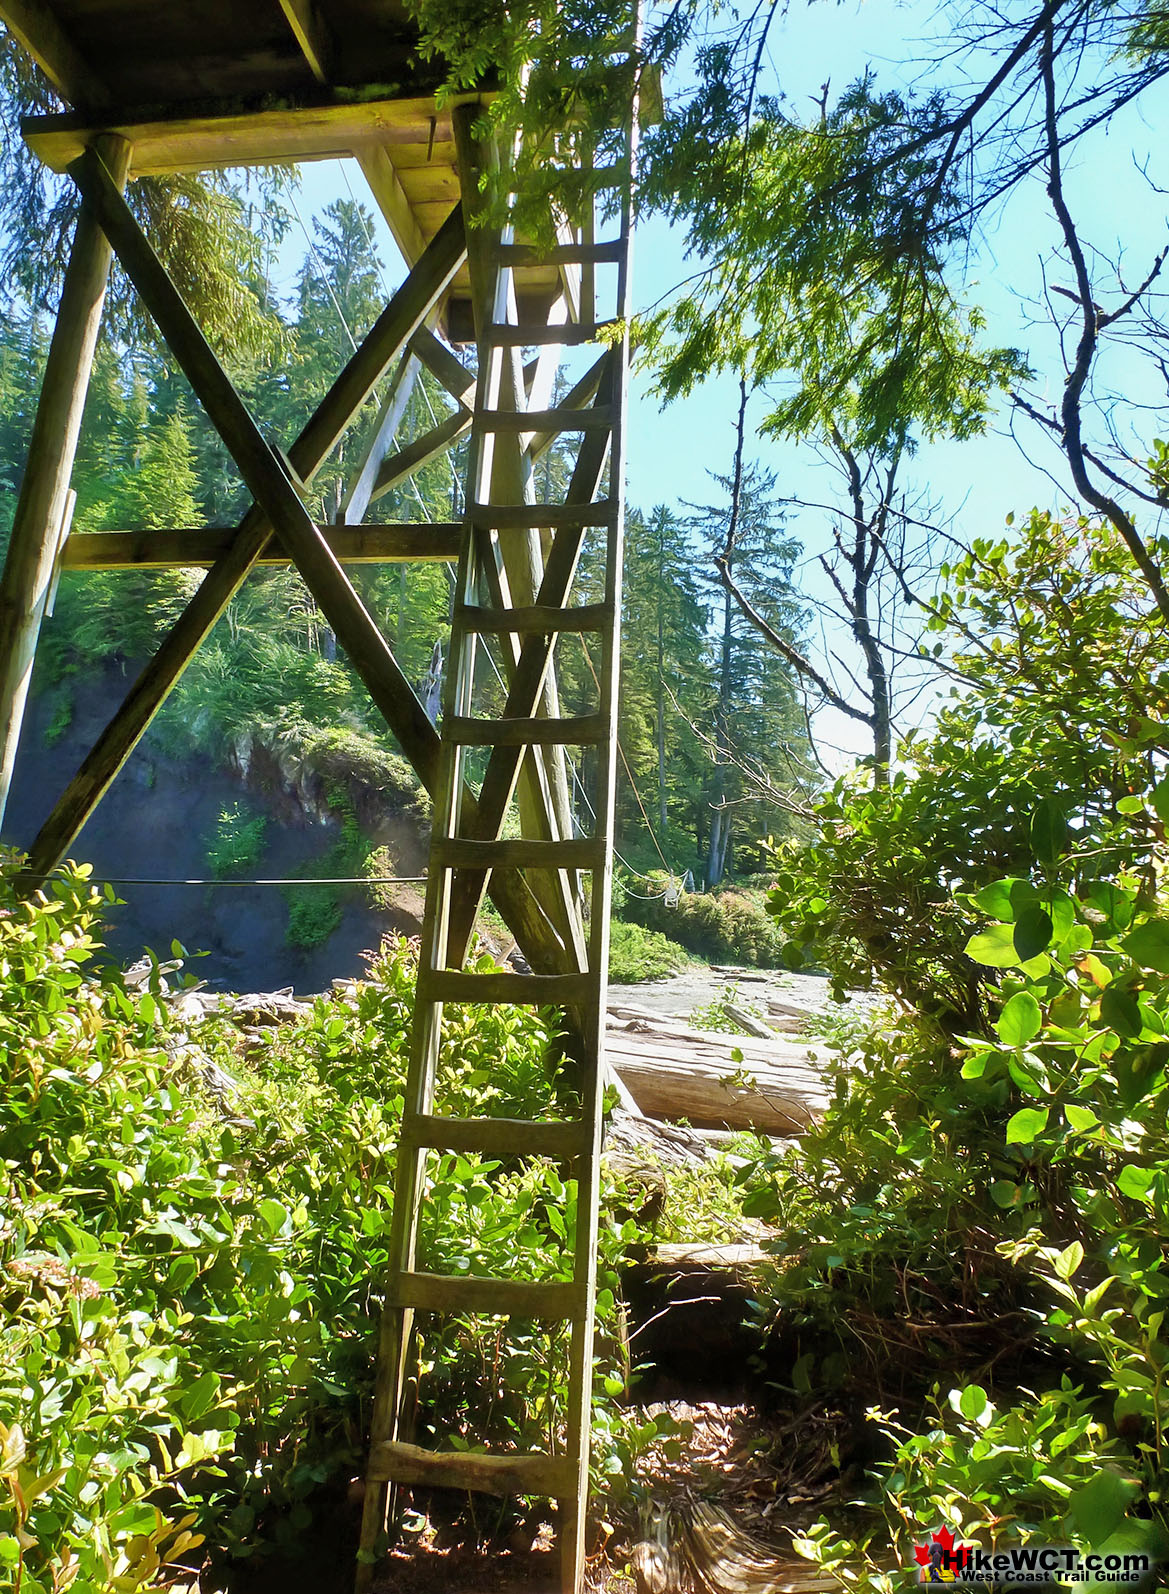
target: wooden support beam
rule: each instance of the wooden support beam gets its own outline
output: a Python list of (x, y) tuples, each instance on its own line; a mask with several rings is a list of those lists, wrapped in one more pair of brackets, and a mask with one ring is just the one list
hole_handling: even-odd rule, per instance
[[(177, 171), (338, 158), (387, 142), (428, 145), (431, 120), (436, 118), (436, 139), (450, 141), (450, 109), (437, 110), (433, 96), (323, 104), (290, 104), (274, 109), (244, 112), (225, 108), (199, 115), (142, 120), (109, 118), (104, 124), (94, 125), (84, 115), (72, 114), (27, 117), (21, 123), (29, 147), (51, 169), (64, 173), (102, 130), (120, 133), (133, 147), (131, 176), (156, 175)], [(471, 94), (454, 97), (454, 103), (480, 103), (486, 96)]]
[[(156, 654), (144, 670), (57, 802), (30, 849), (28, 870), (35, 883), (59, 864), (194, 656), (261, 555), (271, 546), (271, 526), (261, 509), (252, 507), (241, 522), (234, 541), (221, 554)], [(309, 483), (329, 455), (376, 384), (434, 308), (462, 263), (465, 247), (454, 220), (449, 230), (435, 239), (423, 259), (403, 283), (288, 452), (293, 467), (302, 480)]]
[(356, 524), (361, 522), (375, 491), (381, 466), (394, 441), (415, 387), (421, 364), (414, 352), (408, 352), (399, 363), (385, 397), (372, 437), (347, 489), (338, 519), (341, 523)]
[(411, 264), (419, 258), (423, 247), (423, 234), (385, 145), (377, 145), (354, 151), (373, 196), (405, 260)]
[[(88, 198), (122, 265), (230, 452), (256, 502), (253, 519), (203, 584), (168, 641), (138, 683), (130, 710), (128, 701), (57, 806), (31, 851), (24, 880), (34, 886), (55, 866), (186, 665), (194, 649), (253, 566), (272, 528), (289, 552), (366, 687), (423, 783), (432, 790), (437, 778), (439, 737), (390, 649), (302, 504), (283, 462), (264, 439), (101, 161), (87, 152), (70, 169), (84, 197)], [(535, 966), (558, 972), (564, 957), (563, 941), (532, 888), (520, 877), (501, 877), (492, 897)], [(461, 210), (456, 210), (427, 250), (428, 268), (406, 299), (415, 308), (398, 346), (413, 334), (460, 267), (466, 247)], [(336, 417), (317, 414), (312, 435), (325, 436)], [(356, 387), (352, 360), (339, 385), (351, 395)], [(304, 481), (306, 473), (294, 450), (289, 459), (294, 473)], [(468, 789), (464, 801), (474, 815), (475, 798)], [(196, 609), (196, 602), (210, 585), (209, 597)]]
[(461, 409), (403, 448), (382, 461), (372, 493), (374, 499), (382, 496), (432, 459), (449, 448), (470, 429), (472, 418), (471, 410)]
[[(173, 568), (212, 568), (232, 546), (239, 533), (237, 528), (185, 528), (170, 530), (119, 531), (76, 534), (67, 539), (61, 564), (65, 570), (155, 570)], [(337, 561), (342, 565), (417, 562), (449, 562), (457, 560), (463, 533), (461, 521), (320, 527), (321, 534)], [(254, 564), (267, 567), (287, 565), (291, 559), (275, 537), (268, 538)]]
[(411, 341), (411, 349), (450, 395), (460, 404), (468, 404), (473, 396), (476, 383), (475, 374), (466, 368), (454, 353), (429, 328), (422, 328)]
[(0, 19), (37, 64), (53, 86), (63, 98), (81, 110), (99, 112), (110, 105), (111, 97), (107, 88), (93, 71), (63, 28), (48, 0), (0, 0)]
[(332, 33), (315, 0), (280, 0), (281, 7), (315, 78), (322, 84), (330, 83), (332, 63), (335, 57), (335, 43)]
[[(30, 446), (0, 588), (0, 818), (2, 822), (11, 781), (43, 613), (52, 583), (71, 475), (98, 334), (112, 254), (91, 205), (83, 204), (79, 215), (57, 319), (46, 364)], [(130, 150), (113, 135), (102, 146), (113, 172), (109, 180), (116, 193), (125, 180)]]
[[(419, 775), (433, 783), (438, 753), (438, 734), (380, 631), (312, 521), (283, 464), (261, 432), (100, 159), (87, 152), (69, 170), (83, 195), (93, 206), (122, 266), (235, 462), (247, 488), (284, 544), (367, 690)], [(456, 232), (463, 234), (460, 215)]]

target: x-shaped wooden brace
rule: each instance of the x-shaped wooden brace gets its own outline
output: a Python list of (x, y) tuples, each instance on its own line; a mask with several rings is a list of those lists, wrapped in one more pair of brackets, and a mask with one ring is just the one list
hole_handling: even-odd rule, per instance
[[(29, 852), (28, 877), (37, 882), (58, 862), (179, 677), (186, 663), (241, 585), (274, 530), (424, 785), (432, 791), (438, 774), (439, 737), (389, 647), (305, 507), (298, 490), (319, 467), (366, 396), (451, 283), (467, 254), (461, 209), (457, 207), (295, 443), (286, 461), (269, 445), (198, 326), (96, 151), (91, 148), (68, 168), (71, 175), (233, 459), (254, 501), (230, 548), (217, 563), (56, 806)], [(503, 876), (493, 884), (492, 897), (533, 965), (551, 973), (565, 970), (564, 948), (526, 880)], [(464, 793), (464, 812), (478, 811), (472, 792)]]
[[(526, 751), (523, 747), (499, 745), (492, 750), (474, 813), (462, 808), (463, 833), (470, 839), (495, 840), (500, 836)], [(509, 677), (508, 697), (500, 718), (526, 718), (536, 714), (554, 655), (556, 632), (526, 636)], [(536, 598), (536, 607), (552, 609), (563, 620), (587, 532), (583, 522), (562, 527), (555, 533)], [(448, 966), (461, 967), (478, 910), (491, 878), (485, 870), (460, 869), (453, 884), (448, 941)], [(588, 507), (601, 484), (609, 448), (609, 433), (596, 431), (584, 435), (565, 502)], [(612, 352), (602, 357), (604, 363), (596, 385), (596, 403), (603, 407), (613, 404), (617, 368), (616, 356)], [(490, 566), (491, 549), (483, 548), (483, 564)]]

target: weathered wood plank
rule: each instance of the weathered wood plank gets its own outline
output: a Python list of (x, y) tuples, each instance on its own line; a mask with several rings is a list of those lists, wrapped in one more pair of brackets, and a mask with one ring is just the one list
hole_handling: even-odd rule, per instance
[(471, 411), (461, 408), (434, 427), (399, 450), (383, 459), (379, 467), (371, 495), (374, 500), (386, 494), (429, 461), (447, 450), (469, 431), (472, 422)]
[(529, 1282), (508, 1278), (477, 1277), (466, 1275), (451, 1276), (425, 1272), (406, 1272), (390, 1279), (386, 1296), (387, 1304), (400, 1308), (447, 1313), (469, 1312), (490, 1315), (512, 1315), (541, 1319), (568, 1319), (572, 1314), (578, 1291), (572, 1282)]
[[(239, 533), (237, 528), (186, 528), (169, 530), (116, 531), (76, 534), (67, 539), (62, 560), (62, 568), (88, 570), (191, 568), (211, 568), (230, 547)], [(333, 556), (343, 565), (413, 562), (453, 562), (458, 556), (463, 530), (461, 522), (430, 522), (318, 527)], [(274, 536), (269, 536), (254, 564), (261, 566), (287, 565), (291, 558)]]
[[(82, 204), (45, 371), (0, 587), (0, 821), (3, 817), (11, 781), (43, 614), (53, 579), (73, 465), (100, 323), (112, 255), (92, 205)], [(125, 183), (130, 148), (113, 136), (102, 142), (102, 152), (112, 168), (111, 185), (117, 190)]]
[(132, 176), (243, 165), (339, 158), (385, 142), (420, 144), (425, 153), (434, 119), (437, 140), (451, 140), (450, 104), (481, 102), (483, 95), (456, 96), (440, 113), (432, 96), (312, 105), (298, 104), (250, 112), (227, 110), (200, 115), (146, 120), (119, 120), (115, 112), (98, 128), (78, 114), (27, 117), (22, 124), (27, 143), (42, 161), (55, 171), (65, 172), (99, 131), (115, 131), (128, 140), (134, 148)]
[(522, 1120), (506, 1118), (465, 1119), (421, 1114), (404, 1118), (401, 1133), (404, 1142), (440, 1151), (502, 1156), (542, 1157), (562, 1161), (572, 1160), (588, 1149), (588, 1126), (581, 1121)]
[(362, 459), (351, 476), (338, 520), (350, 524), (362, 522), (374, 492), (382, 462), (393, 444), (417, 382), (422, 363), (412, 351), (405, 355), (394, 373), (384, 398), (379, 416)]
[(300, 48), (315, 78), (322, 84), (329, 83), (336, 52), (335, 42), (330, 29), (315, 0), (278, 0)]
[(476, 383), (475, 374), (466, 368), (454, 353), (429, 328), (421, 328), (411, 341), (412, 350), (453, 398), (460, 404), (468, 403), (474, 391)]
[(355, 153), (372, 194), (405, 260), (412, 265), (420, 256), (425, 246), (425, 239), (416, 214), (411, 205), (385, 146), (378, 145), (365, 149), (357, 149)]
[(545, 1453), (494, 1455), (463, 1451), (435, 1452), (402, 1442), (384, 1442), (372, 1449), (369, 1474), (370, 1481), (392, 1482), (406, 1486), (446, 1488), (503, 1495), (520, 1494), (562, 1499), (576, 1490), (576, 1464), (569, 1458), (551, 1456)]

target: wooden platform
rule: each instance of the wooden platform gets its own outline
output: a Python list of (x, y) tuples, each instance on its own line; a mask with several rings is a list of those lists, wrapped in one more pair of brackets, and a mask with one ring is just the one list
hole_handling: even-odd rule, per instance
[[(419, 60), (417, 31), (403, 6), (392, 0), (230, 0), (0, 0), (0, 19), (22, 43), (71, 110), (55, 115), (26, 117), (22, 125), (31, 150), (51, 169), (63, 172), (101, 132), (116, 132), (131, 145), (130, 178), (286, 161), (355, 157), (407, 265), (415, 265), (458, 201), (461, 190), (450, 114), (457, 104), (490, 100), (491, 78), (475, 93), (435, 101), (444, 66)], [(539, 259), (517, 271), (517, 291), (530, 315), (541, 318), (562, 280), (556, 265)], [(455, 280), (444, 325), (461, 340), (470, 336), (469, 280), (465, 271)]]

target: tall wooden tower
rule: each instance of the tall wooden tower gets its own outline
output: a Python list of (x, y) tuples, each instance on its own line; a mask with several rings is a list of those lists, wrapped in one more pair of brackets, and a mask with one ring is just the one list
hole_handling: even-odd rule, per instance
[[(0, 16), (72, 109), (26, 120), (25, 138), (43, 162), (74, 181), (82, 202), (0, 589), (0, 816), (7, 795), (42, 618), (58, 570), (204, 567), (207, 575), (48, 814), (29, 852), (28, 878), (34, 885), (59, 864), (203, 641), (256, 565), (293, 562), (435, 804), (427, 906), (397, 1182), (358, 1585), (370, 1585), (394, 1487), (423, 1484), (551, 1496), (559, 1501), (564, 1594), (579, 1591), (584, 1557), (622, 540), (623, 425), (628, 359), (629, 209), (635, 127), (630, 53), (613, 59), (631, 86), (620, 157), (585, 183), (576, 213), (557, 212), (538, 241), (472, 223), (484, 168), (508, 155), (476, 138), (484, 93), (439, 103), (413, 60), (411, 24), (395, 0), (187, 0), (144, 7), (139, 0), (0, 0)], [(273, 444), (258, 427), (126, 203), (125, 186), (145, 174), (355, 156), (410, 271), (298, 437)], [(70, 477), (112, 257), (117, 258), (231, 455), (253, 503), (237, 527), (70, 534)], [(414, 1444), (412, 1371), (421, 1315), (479, 1313), (569, 1328), (569, 1389), (563, 1430), (541, 1449), (496, 1454)], [(554, 1279), (454, 1277), (418, 1248), (432, 1158), (453, 1152), (548, 1160), (565, 1165), (579, 1214)], [(563, 1008), (576, 1111), (544, 1120), (458, 1119), (445, 1114), (435, 1072), (444, 1003), (549, 1003)], [(457, 562), (442, 719), (436, 730), (346, 573), (349, 563), (416, 559)], [(470, 436), (465, 519), (445, 524), (363, 525), (369, 501), (464, 436)], [(383, 382), (381, 419), (332, 525), (314, 520), (305, 491), (373, 391)], [(488, 893), (511, 929), (531, 972), (479, 974), (465, 968), (479, 907)], [(395, 437), (409, 383), (423, 366), (452, 394), (456, 413), (404, 446)], [(569, 640), (584, 648), (596, 683), (591, 703), (562, 709), (555, 663)], [(537, 464), (555, 440), (577, 439), (568, 485), (549, 502)], [(587, 825), (569, 796), (575, 748), (593, 775)], [(562, 349), (596, 343), (595, 355), (570, 383), (556, 380)], [(582, 602), (573, 587), (586, 547), (596, 589)], [(477, 348), (473, 372), (451, 343)]]

